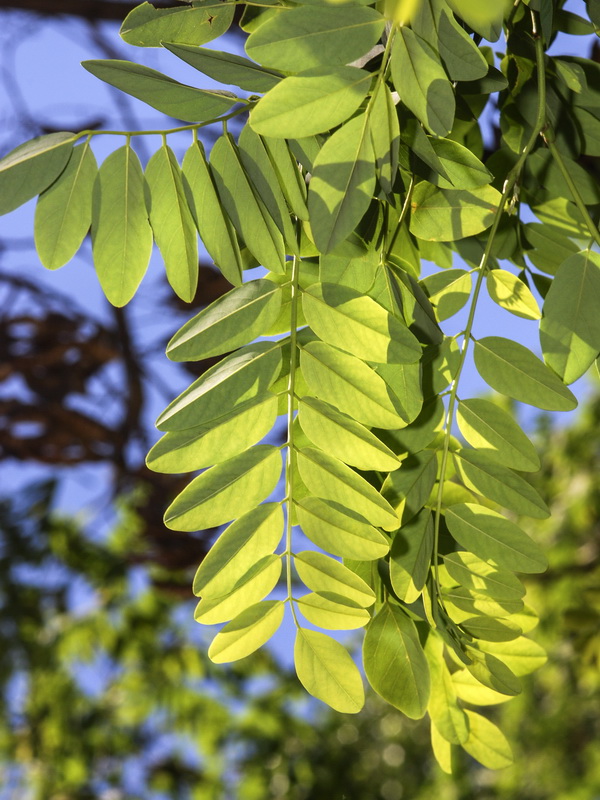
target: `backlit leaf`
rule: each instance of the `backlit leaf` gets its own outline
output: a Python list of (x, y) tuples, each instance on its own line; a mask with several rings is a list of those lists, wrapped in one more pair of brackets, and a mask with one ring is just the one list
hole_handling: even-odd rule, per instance
[(404, 525), (421, 509), (428, 499), (436, 479), (437, 469), (436, 451), (426, 450), (409, 456), (402, 462), (401, 467), (386, 478), (382, 487), (382, 493), (385, 498), (396, 510)]
[(197, 477), (178, 495), (165, 512), (165, 525), (172, 529), (189, 531), (202, 530), (220, 525), (242, 515), (259, 504), (275, 489), (281, 473), (282, 465), (280, 452), (278, 448), (268, 445), (257, 445), (244, 452), (210, 468)]
[(222, 208), (204, 152), (202, 144), (197, 140), (186, 152), (183, 162), (184, 185), (188, 202), (204, 245), (217, 266), (230, 283), (238, 286), (242, 281), (243, 264), (239, 246), (233, 226)]
[(473, 449), (462, 449), (453, 454), (457, 470), (466, 486), (471, 490), (477, 492), (484, 497), (520, 514), (536, 518), (545, 519), (550, 515), (549, 509), (536, 490), (524, 479), (508, 468), (498, 464), (488, 458), (485, 454)]
[(193, 591), (197, 596), (210, 597), (219, 597), (232, 591), (239, 580), (261, 559), (273, 553), (282, 537), (284, 528), (284, 519), (281, 505), (277, 503), (265, 503), (251, 510), (232, 523), (218, 538), (202, 561), (195, 575), (193, 583)]
[(190, 4), (168, 8), (157, 8), (147, 1), (137, 6), (128, 14), (122, 24), (120, 31), (121, 38), (129, 44), (144, 47), (160, 47), (163, 42), (175, 41), (182, 44), (200, 45), (218, 37), (227, 31), (233, 19), (234, 7), (230, 4), (222, 4), (220, 8), (208, 0), (193, 0)]
[(467, 551), (460, 551), (444, 556), (444, 563), (451, 577), (455, 579), (462, 587), (483, 592), (494, 598), (501, 600), (506, 599), (521, 599), (525, 593), (525, 588), (516, 576), (510, 571), (488, 563)]
[(374, 97), (369, 118), (369, 132), (375, 160), (377, 176), (381, 187), (386, 194), (391, 195), (398, 168), (398, 152), (400, 133), (397, 110), (391, 93), (386, 84), (381, 83)]
[(204, 74), (226, 85), (234, 85), (251, 92), (266, 92), (277, 84), (284, 77), (280, 73), (262, 67), (250, 60), (235, 54), (184, 44), (178, 39), (173, 39), (171, 43), (167, 41), (162, 45), (179, 58)]
[(369, 612), (347, 598), (330, 592), (313, 592), (299, 598), (297, 604), (300, 611), (309, 622), (322, 628), (336, 630), (354, 630), (365, 626), (370, 620)]
[(296, 501), (295, 508), (298, 521), (307, 537), (322, 549), (334, 555), (364, 561), (368, 561), (384, 557), (389, 551), (389, 541), (363, 517), (334, 502), (308, 496)]
[(284, 249), (282, 236), (250, 181), (242, 163), (238, 149), (230, 134), (224, 134), (216, 140), (211, 152), (210, 163), (217, 187), (218, 194), (228, 215), (250, 251), (261, 265), (278, 274), (284, 272)]
[(540, 461), (534, 446), (511, 416), (496, 404), (484, 399), (474, 398), (461, 401), (458, 407), (457, 418), (459, 429), (468, 442), (491, 459), (506, 466), (510, 466), (517, 470), (535, 472), (540, 468)]
[(135, 293), (147, 269), (152, 249), (152, 235), (145, 202), (144, 177), (138, 157), (128, 144), (110, 154), (101, 166), (94, 188), (92, 226), (92, 244), (96, 273), (108, 301), (119, 307), (128, 303)]
[(282, 300), (282, 290), (280, 286), (264, 279), (258, 279), (249, 282), (228, 292), (220, 297), (185, 324), (172, 338), (167, 347), (167, 354), (170, 359), (176, 361), (187, 361), (200, 360), (231, 351), (251, 341), (262, 334), (274, 321), (278, 316)]
[(348, 6), (341, 11), (333, 7), (304, 7), (300, 6), (273, 16), (250, 35), (244, 48), (251, 58), (268, 67), (295, 72), (322, 65), (337, 66), (348, 64), (367, 52), (378, 41), (385, 26), (385, 21), (381, 14), (371, 8)]
[(470, 190), (451, 190), (439, 189), (425, 181), (416, 186), (412, 199), (412, 210), (410, 230), (416, 237), (430, 241), (444, 242), (457, 240), (480, 233), (491, 226), (500, 200), (500, 193), (492, 186), (484, 186)]
[(577, 401), (574, 395), (552, 371), (528, 349), (521, 344), (502, 337), (490, 336), (477, 341), (475, 345), (474, 358), (477, 369), (482, 378), (495, 390), (510, 397), (542, 409), (558, 411), (569, 411), (577, 407)]
[(533, 672), (543, 666), (547, 660), (546, 652), (539, 644), (525, 637), (520, 637), (511, 641), (501, 642), (478, 642), (478, 648), (499, 658), (506, 664), (517, 677), (524, 676)]
[(256, 132), (264, 136), (299, 139), (326, 131), (348, 119), (356, 110), (368, 92), (372, 77), (370, 73), (350, 66), (342, 66), (334, 68), (314, 68), (286, 78), (266, 94), (251, 111), (249, 123)]
[(490, 42), (497, 41), (502, 31), (502, 26), (505, 4), (496, 0), (447, 0), (448, 5), (477, 33)]
[(311, 390), (316, 396), (366, 425), (392, 429), (403, 426), (402, 419), (396, 409), (384, 382), (380, 376), (360, 359), (342, 352), (322, 342), (310, 342), (303, 347), (301, 353), (301, 366), (302, 372)]
[(541, 319), (541, 314), (537, 302), (526, 284), (508, 270), (495, 269), (488, 271), (486, 278), (487, 286), (490, 297), (499, 305), (517, 316), (529, 319)]
[(155, 70), (132, 62), (115, 59), (91, 60), (82, 62), (82, 66), (97, 78), (144, 102), (159, 111), (175, 118), (190, 122), (198, 122), (208, 120), (227, 113), (240, 100), (234, 96), (212, 91), (203, 90), (182, 84)]
[(400, 599), (408, 604), (415, 602), (420, 595), (429, 573), (434, 541), (434, 526), (430, 510), (422, 509), (417, 515), (395, 532), (390, 555), (390, 579), (395, 593)]
[(463, 503), (446, 508), (446, 522), (451, 533), (458, 543), (484, 560), (492, 560), (500, 566), (517, 572), (532, 573), (544, 572), (547, 567), (547, 561), (543, 552), (517, 525), (496, 512), (482, 506), (471, 503)]
[(60, 175), (66, 166), (73, 152), (73, 145), (78, 135), (68, 132), (57, 132), (35, 138), (15, 148), (0, 160), (0, 215), (8, 213), (42, 192)]
[(394, 85), (402, 101), (431, 133), (444, 137), (450, 132), (454, 122), (455, 102), (453, 89), (434, 49), (423, 39), (408, 27), (402, 26), (397, 33), (392, 47), (391, 68)]
[(180, 168), (173, 152), (168, 146), (164, 144), (150, 159), (147, 165), (145, 175), (149, 191), (148, 210), (154, 237), (164, 261), (168, 280), (177, 295), (186, 302), (191, 302), (195, 295), (198, 281), (198, 248), (196, 227), (186, 197)]
[(470, 273), (464, 270), (453, 269), (435, 273), (421, 280), (420, 284), (425, 291), (436, 313), (436, 317), (440, 321), (446, 320), (464, 307), (469, 299), (472, 287), (472, 278)]
[(271, 638), (278, 628), (283, 620), (285, 608), (283, 601), (272, 600), (258, 603), (244, 610), (223, 628), (214, 638), (208, 650), (208, 656), (215, 663), (224, 663), (239, 660), (254, 652)]
[(469, 723), (469, 737), (463, 746), (467, 753), (489, 769), (500, 769), (510, 766), (513, 762), (513, 755), (509, 744), (500, 729), (486, 718), (468, 709), (466, 712)]
[(366, 676), (373, 689), (385, 700), (412, 719), (420, 719), (426, 712), (430, 690), (430, 676), (428, 664), (421, 646), (416, 628), (412, 621), (399, 607), (385, 602), (376, 615), (368, 625), (363, 644), (363, 660)]
[(300, 578), (305, 585), (313, 591), (322, 592), (332, 592), (353, 601), (363, 608), (370, 607), (375, 601), (375, 595), (372, 589), (355, 573), (343, 564), (336, 560), (319, 552), (311, 551), (304, 551), (297, 554), (294, 558), (294, 564)]
[(540, 340), (545, 361), (568, 385), (586, 373), (600, 351), (600, 320), (597, 312), (600, 304), (600, 254), (589, 250), (569, 257), (559, 268), (544, 301), (544, 315), (540, 324)]
[(467, 741), (469, 734), (469, 728), (467, 716), (458, 703), (456, 692), (449, 670), (444, 659), (444, 646), (440, 637), (430, 632), (424, 650), (429, 665), (431, 690), (428, 706), (428, 712), (433, 723), (443, 737), (452, 744), (462, 744)]
[(219, 418), (211, 420), (209, 424), (187, 428), (166, 433), (152, 448), (146, 458), (147, 467), (154, 471), (165, 473), (181, 473), (209, 467), (240, 453), (259, 441), (270, 432), (276, 421), (278, 409), (278, 398), (272, 395), (262, 395), (234, 408)]
[(228, 593), (217, 597), (204, 598), (198, 603), (194, 615), (194, 619), (201, 624), (211, 625), (229, 621), (233, 619), (246, 609), (259, 602), (270, 593), (277, 583), (281, 574), (282, 566), (281, 556), (275, 555), (268, 555), (256, 562)]
[(329, 138), (318, 155), (314, 165), (308, 193), (308, 207), (314, 241), (320, 252), (328, 253), (353, 232), (369, 207), (375, 187), (375, 161), (368, 125), (368, 116), (364, 114), (351, 119)]
[(299, 422), (309, 439), (319, 447), (348, 464), (364, 470), (372, 470), (393, 471), (400, 466), (399, 460), (370, 430), (350, 417), (340, 412), (332, 406), (315, 398), (307, 396), (299, 400)]
[(67, 263), (75, 255), (90, 227), (92, 219), (92, 199), (93, 187), (98, 171), (95, 158), (88, 142), (75, 147), (66, 166), (58, 178), (41, 194), (36, 207), (34, 228), (36, 249), (43, 265), (49, 269), (55, 269)]
[(307, 447), (297, 453), (299, 471), (303, 480), (313, 494), (324, 499), (334, 501), (362, 516), (373, 524), (386, 530), (394, 530), (398, 525), (398, 517), (390, 505), (371, 484), (339, 460), (315, 448)]
[(304, 688), (312, 695), (329, 705), (337, 711), (344, 713), (358, 713), (364, 705), (364, 690), (361, 675), (349, 654), (339, 642), (320, 632), (300, 628), (297, 632), (294, 653), (294, 659), (297, 675)]
[(159, 417), (156, 423), (158, 430), (178, 431), (206, 424), (222, 416), (224, 409), (232, 410), (255, 398), (265, 395), (279, 373), (281, 366), (281, 345), (277, 342), (261, 342), (250, 345), (223, 359), (216, 365), (205, 372), (169, 405)]

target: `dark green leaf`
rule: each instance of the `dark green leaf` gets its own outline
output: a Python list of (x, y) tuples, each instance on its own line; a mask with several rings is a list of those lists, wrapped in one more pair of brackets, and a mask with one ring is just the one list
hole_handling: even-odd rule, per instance
[(396, 510), (404, 525), (422, 508), (428, 499), (435, 483), (437, 472), (437, 463), (436, 452), (432, 450), (427, 450), (416, 454), (410, 455), (403, 461), (400, 468), (388, 476), (382, 485), (382, 493), (385, 498)]
[(157, 8), (148, 2), (144, 2), (129, 13), (122, 24), (120, 31), (121, 38), (129, 44), (144, 47), (161, 47), (163, 42), (175, 41), (182, 44), (201, 45), (224, 34), (230, 26), (233, 19), (234, 4), (223, 4), (219, 7), (209, 0), (193, 0), (190, 4), (168, 8)]
[(390, 579), (395, 593), (403, 602), (410, 604), (416, 601), (420, 595), (427, 579), (432, 557), (434, 538), (434, 528), (432, 515), (430, 510), (422, 509), (409, 523), (403, 524), (399, 530), (395, 532), (390, 553)]

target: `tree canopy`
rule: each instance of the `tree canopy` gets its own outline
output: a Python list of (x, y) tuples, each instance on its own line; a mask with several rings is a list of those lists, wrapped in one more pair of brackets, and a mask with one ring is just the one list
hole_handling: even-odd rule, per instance
[[(461, 379), (471, 352), (479, 375), (495, 393), (546, 411), (570, 411), (578, 405), (569, 385), (588, 372), (600, 353), (597, 155), (600, 114), (598, 65), (592, 59), (554, 54), (561, 35), (594, 36), (599, 15), (596, 2), (587, 2), (585, 18), (566, 10), (561, 2), (474, 3), (467, 0), (362, 3), (274, 2), (246, 5), (240, 20), (247, 56), (203, 47), (230, 29), (237, 3), (198, 1), (163, 8), (144, 3), (131, 11), (120, 30), (124, 41), (140, 47), (162, 47), (226, 88), (211, 90), (186, 85), (143, 65), (115, 58), (85, 61), (89, 73), (179, 121), (161, 132), (162, 144), (142, 168), (135, 141), (158, 131), (56, 131), (21, 145), (0, 161), (0, 213), (8, 213), (38, 194), (34, 233), (40, 261), (51, 270), (67, 263), (90, 232), (95, 269), (108, 301), (120, 308), (135, 295), (156, 242), (173, 292), (185, 303), (195, 299), (198, 283), (198, 237), (231, 288), (199, 312), (170, 340), (166, 354), (176, 362), (214, 362), (159, 415), (156, 425), (164, 435), (147, 455), (150, 470), (171, 475), (198, 473), (165, 510), (165, 526), (177, 531), (221, 530), (194, 577), (195, 620), (209, 626), (225, 623), (207, 650), (215, 664), (245, 659), (267, 643), (287, 615), (296, 632), (294, 658), (297, 677), (308, 692), (340, 713), (359, 713), (365, 700), (362, 672), (333, 631), (365, 630), (362, 652), (364, 676), (380, 698), (412, 720), (430, 716), (432, 749), (442, 769), (449, 773), (458, 747), (490, 769), (512, 763), (510, 743), (481, 708), (521, 694), (521, 678), (544, 663), (546, 655), (530, 634), (538, 618), (519, 575), (538, 575), (547, 569), (547, 550), (534, 534), (551, 511), (534, 484), (540, 461), (535, 447), (504, 403), (463, 394)], [(540, 357), (510, 336), (510, 314), (539, 324)], [(478, 302), (485, 293), (503, 311), (493, 335), (477, 335)], [(98, 167), (92, 145), (98, 135), (117, 136), (118, 147)], [(485, 145), (481, 118), (495, 103), (499, 141)], [(181, 165), (168, 139), (187, 131), (191, 139)], [(209, 153), (204, 128), (223, 126)]]

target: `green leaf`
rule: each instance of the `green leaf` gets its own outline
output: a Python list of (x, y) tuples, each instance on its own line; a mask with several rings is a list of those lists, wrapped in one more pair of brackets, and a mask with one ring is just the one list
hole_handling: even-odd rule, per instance
[(542, 550), (516, 525), (496, 512), (479, 505), (471, 503), (463, 503), (446, 508), (446, 522), (452, 535), (459, 544), (484, 560), (491, 560), (501, 567), (518, 572), (529, 573), (543, 573), (547, 567), (547, 560)]
[(545, 503), (531, 484), (510, 469), (491, 460), (484, 454), (476, 450), (470, 449), (461, 449), (453, 454), (456, 468), (467, 488), (498, 504), (519, 514), (541, 519), (547, 519), (550, 515), (550, 511)]
[(409, 230), (420, 239), (439, 242), (454, 241), (480, 233), (490, 227), (497, 212), (501, 194), (492, 186), (484, 186), (470, 190), (451, 190), (439, 189), (425, 181), (416, 185), (412, 200), (412, 212)]
[(468, 301), (472, 290), (472, 278), (470, 273), (464, 270), (456, 269), (451, 269), (435, 273), (421, 280), (420, 284), (429, 298), (439, 321), (443, 321), (454, 315), (464, 307)]
[(469, 723), (469, 739), (462, 745), (466, 752), (486, 767), (490, 769), (501, 769), (509, 766), (514, 762), (512, 751), (508, 742), (499, 728), (483, 716), (470, 710), (466, 711)]
[(360, 359), (342, 352), (322, 342), (310, 342), (302, 348), (300, 361), (302, 372), (312, 393), (365, 425), (393, 429), (403, 426), (403, 421), (389, 394), (384, 381), (379, 375)]
[(141, 165), (136, 154), (129, 145), (125, 145), (109, 155), (100, 168), (94, 188), (92, 222), (92, 246), (96, 272), (103, 290), (109, 302), (118, 307), (126, 305), (134, 295), (147, 269), (152, 249), (152, 231), (149, 223), (145, 200), (145, 183)]
[(402, 463), (400, 469), (388, 475), (384, 482), (381, 490), (384, 497), (397, 512), (404, 525), (422, 508), (427, 501), (435, 483), (437, 472), (437, 459), (435, 450), (427, 450), (408, 456)]
[(453, 746), (447, 740), (443, 738), (434, 724), (431, 724), (430, 731), (432, 751), (435, 758), (442, 771), (449, 775), (452, 775), (452, 766)]
[(211, 598), (216, 598), (230, 593), (236, 585), (258, 561), (274, 552), (282, 537), (284, 528), (283, 512), (280, 503), (265, 503), (251, 510), (231, 524), (218, 538), (202, 561), (195, 575), (193, 583), (193, 591), (195, 595)]
[(540, 461), (534, 446), (511, 416), (496, 404), (484, 399), (475, 398), (463, 400), (458, 405), (457, 420), (460, 431), (468, 443), (494, 461), (521, 471), (536, 472), (540, 467)]
[(506, 642), (518, 638), (522, 632), (520, 628), (509, 619), (498, 619), (483, 615), (467, 618), (460, 623), (461, 628), (476, 639), (486, 642)]
[(243, 264), (238, 241), (232, 225), (221, 205), (205, 155), (202, 144), (197, 140), (186, 152), (183, 162), (184, 187), (191, 210), (203, 243), (212, 258), (227, 280), (234, 285), (241, 285)]
[(166, 41), (162, 45), (179, 58), (209, 77), (226, 85), (234, 85), (251, 92), (266, 92), (278, 84), (283, 77), (281, 73), (261, 67), (253, 61), (234, 54), (210, 49), (182, 44), (178, 39), (176, 44)]
[(285, 608), (283, 601), (272, 600), (260, 602), (245, 609), (222, 629), (214, 638), (208, 650), (208, 656), (215, 663), (223, 663), (237, 661), (253, 653), (269, 640), (277, 630), (283, 620)]
[(395, 425), (396, 430), (416, 419), (421, 410), (423, 401), (423, 394), (421, 389), (420, 368), (418, 364), (378, 364), (375, 368), (376, 373), (381, 376), (387, 386), (396, 410), (401, 421)]
[(273, 16), (252, 33), (246, 42), (245, 49), (249, 56), (265, 66), (290, 72), (297, 72), (322, 65), (339, 66), (352, 62), (370, 50), (378, 41), (385, 27), (385, 21), (381, 14), (371, 8), (348, 6), (342, 10), (328, 7), (297, 7)]
[(569, 239), (564, 232), (547, 223), (527, 223), (523, 228), (526, 240), (534, 250), (527, 249), (526, 254), (529, 259), (538, 269), (549, 274), (554, 275), (563, 262), (578, 251), (577, 245)]
[(366, 361), (386, 363), (413, 363), (419, 360), (422, 350), (421, 345), (404, 324), (371, 298), (358, 291), (344, 285), (314, 283), (305, 290), (302, 297), (303, 309), (307, 322), (320, 339)]
[(9, 213), (49, 187), (65, 168), (73, 152), (73, 144), (79, 136), (68, 132), (57, 132), (32, 139), (11, 151), (0, 160), (0, 215)]
[(467, 651), (472, 661), (466, 667), (472, 675), (485, 686), (493, 690), (509, 696), (516, 696), (521, 692), (522, 688), (519, 680), (505, 664), (494, 656), (468, 646)]
[(454, 81), (467, 81), (476, 80), (485, 76), (488, 70), (488, 64), (480, 50), (463, 28), (459, 25), (442, 0), (422, 0), (417, 7), (417, 11), (411, 21), (411, 27), (417, 35), (429, 42), (433, 48), (438, 50), (439, 54), (445, 65), (450, 78)]
[(569, 411), (577, 407), (577, 401), (574, 395), (552, 371), (526, 347), (514, 341), (501, 337), (490, 336), (477, 341), (475, 345), (474, 357), (477, 370), (486, 383), (500, 393), (542, 409), (556, 411)]
[(191, 361), (200, 360), (231, 351), (250, 342), (263, 333), (276, 319), (280, 311), (282, 300), (282, 287), (264, 279), (256, 279), (231, 290), (217, 299), (184, 325), (172, 338), (167, 346), (167, 356), (174, 361)]
[(225, 134), (217, 139), (211, 152), (211, 166), (220, 199), (227, 213), (250, 251), (261, 265), (276, 273), (283, 273), (285, 256), (282, 236), (250, 181), (243, 166), (236, 144), (230, 134)]
[(547, 655), (544, 649), (537, 643), (525, 637), (520, 637), (514, 640), (499, 643), (493, 642), (478, 642), (478, 648), (501, 659), (517, 677), (528, 675), (543, 666), (547, 660)]
[(417, 164), (419, 175), (431, 183), (443, 189), (467, 190), (477, 188), (489, 184), (493, 177), (489, 171), (477, 157), (468, 149), (459, 143), (449, 139), (438, 139), (431, 136), (427, 138), (430, 143), (432, 151), (438, 159), (443, 171), (426, 164)]
[(369, 117), (364, 114), (354, 118), (345, 124), (328, 139), (316, 159), (308, 191), (308, 207), (314, 241), (320, 252), (329, 253), (355, 230), (370, 204), (375, 188), (375, 159), (368, 127)]
[(403, 102), (415, 115), (420, 122), (433, 134), (445, 137), (453, 127), (455, 110), (455, 99), (452, 85), (448, 79), (437, 54), (430, 44), (416, 34), (409, 28), (403, 26), (397, 32), (392, 46), (391, 65), (393, 83)]
[(308, 220), (309, 216), (306, 204), (307, 192), (306, 184), (295, 158), (290, 151), (288, 144), (285, 140), (263, 136), (262, 140), (278, 179), (280, 185), (289, 207), (297, 217), (303, 220)]
[(462, 669), (452, 673), (452, 680), (458, 697), (465, 702), (474, 705), (490, 706), (507, 702), (511, 699), (510, 695), (503, 694), (483, 685), (466, 669)]
[(206, 424), (221, 417), (224, 411), (231, 411), (255, 398), (262, 398), (279, 374), (281, 367), (281, 346), (279, 342), (260, 342), (248, 346), (223, 359), (216, 365), (205, 372), (171, 403), (159, 417), (156, 423), (157, 428), (162, 431), (178, 431)]
[(385, 445), (367, 428), (350, 417), (340, 412), (329, 404), (309, 396), (304, 396), (298, 403), (299, 410), (298, 419), (303, 430), (309, 439), (319, 447), (347, 464), (366, 470), (394, 471), (400, 466), (399, 460), (389, 448)]
[(341, 461), (315, 448), (307, 447), (297, 453), (299, 471), (303, 481), (311, 492), (318, 497), (336, 502), (368, 520), (373, 524), (386, 530), (393, 530), (398, 527), (399, 521), (397, 515), (387, 501), (378, 493), (374, 487)]
[(386, 556), (389, 551), (389, 541), (362, 516), (337, 503), (309, 496), (298, 500), (295, 505), (295, 509), (298, 521), (306, 536), (319, 547), (334, 555), (362, 561), (371, 561)]
[(497, 600), (519, 600), (525, 595), (525, 588), (518, 578), (510, 571), (488, 563), (468, 551), (459, 551), (444, 556), (444, 563), (450, 576), (456, 580), (460, 586), (482, 592)]
[(299, 628), (297, 632), (294, 651), (295, 668), (300, 682), (309, 693), (329, 705), (335, 710), (344, 713), (358, 713), (364, 705), (364, 690), (361, 675), (351, 657), (341, 644), (325, 634), (315, 631)]
[(502, 31), (503, 16), (506, 4), (495, 0), (446, 0), (449, 6), (471, 28), (489, 42), (494, 42), (498, 40)]
[(420, 643), (416, 627), (410, 618), (398, 607), (386, 602), (368, 625), (363, 644), (363, 659), (366, 676), (373, 689), (386, 701), (412, 719), (422, 718), (426, 712), (430, 691), (430, 676), (428, 664)]
[(192, 531), (203, 530), (220, 525), (242, 515), (262, 502), (276, 487), (282, 470), (281, 454), (278, 448), (270, 445), (256, 445), (248, 450), (208, 469), (190, 483), (170, 505), (165, 513), (165, 525), (171, 529)]
[[(479, 616), (484, 615), (489, 617), (500, 618), (512, 617), (514, 622), (518, 622), (518, 616), (523, 612), (524, 606), (522, 599), (513, 597), (498, 599), (493, 598), (487, 593), (459, 586), (453, 586), (449, 588), (444, 588), (442, 593), (447, 607), (452, 609), (453, 619), (461, 621), (467, 619), (471, 616)], [(447, 581), (453, 581), (449, 577)]]
[(243, 166), (253, 187), (267, 210), (268, 214), (282, 234), (287, 252), (293, 254), (298, 254), (298, 242), (296, 232), (279, 179), (275, 171), (263, 141), (252, 129), (249, 125), (245, 125), (239, 137), (239, 152)]
[(445, 408), (442, 400), (437, 396), (424, 404), (422, 410), (414, 421), (405, 428), (395, 431), (378, 431), (377, 435), (398, 455), (418, 452), (426, 448), (434, 439), (438, 431), (442, 430), (445, 413)]
[(294, 555), (294, 564), (301, 580), (311, 590), (317, 592), (331, 592), (353, 601), (363, 608), (370, 607), (375, 601), (375, 594), (365, 581), (343, 564), (330, 557), (316, 551), (304, 551)]
[(486, 277), (488, 292), (492, 300), (502, 307), (519, 317), (536, 320), (542, 318), (537, 302), (526, 284), (512, 273), (501, 269), (493, 269), (488, 272)]
[(540, 324), (540, 340), (545, 362), (568, 384), (578, 379), (588, 370), (600, 351), (600, 322), (597, 311), (600, 306), (600, 254), (589, 250), (569, 257), (558, 270), (545, 300), (543, 318)]
[(327, 131), (348, 119), (356, 110), (368, 92), (373, 76), (364, 70), (348, 66), (330, 68), (317, 67), (286, 78), (266, 94), (251, 111), (249, 123), (258, 134), (273, 137), (298, 139)]
[(427, 709), (433, 723), (445, 740), (452, 744), (463, 744), (469, 738), (469, 726), (465, 711), (459, 706), (455, 688), (448, 668), (444, 659), (444, 647), (441, 638), (431, 632), (428, 636), (424, 650), (429, 667), (430, 673), (431, 692)]
[(272, 429), (277, 418), (278, 406), (278, 398), (272, 395), (261, 395), (248, 402), (237, 406), (231, 411), (205, 425), (196, 426), (166, 433), (152, 448), (146, 458), (147, 467), (156, 472), (176, 474), (206, 468), (240, 453), (263, 439)]
[(157, 8), (146, 2), (134, 8), (126, 17), (122, 24), (120, 31), (121, 38), (130, 45), (145, 47), (160, 47), (165, 42), (175, 41), (179, 43), (200, 45), (219, 37), (227, 31), (233, 19), (234, 9), (233, 4), (224, 4), (219, 7), (209, 0), (194, 0), (189, 4), (171, 8)]
[(92, 199), (94, 183), (98, 172), (97, 163), (88, 141), (74, 148), (71, 157), (62, 173), (40, 196), (36, 206), (34, 227), (36, 250), (43, 265), (49, 269), (55, 269), (64, 265), (75, 255), (90, 227), (92, 219)]
[(227, 113), (237, 103), (241, 102), (237, 97), (219, 92), (202, 90), (182, 84), (155, 70), (132, 62), (114, 59), (90, 60), (82, 62), (82, 66), (97, 78), (142, 101), (159, 111), (175, 118), (190, 122), (206, 121)]
[(394, 535), (390, 556), (390, 578), (394, 591), (400, 600), (408, 604), (415, 602), (421, 594), (429, 573), (434, 543), (434, 526), (430, 510), (422, 509), (410, 522), (402, 526)]
[(381, 187), (387, 195), (391, 196), (398, 169), (398, 151), (400, 140), (400, 131), (397, 111), (390, 91), (385, 83), (380, 83), (373, 98), (369, 119), (369, 131), (376, 167), (377, 176)]
[(306, 619), (311, 623), (322, 628), (334, 630), (352, 630), (364, 627), (371, 618), (369, 612), (347, 598), (331, 592), (313, 592), (300, 597), (297, 601), (298, 608)]
[(210, 625), (226, 622), (235, 618), (246, 609), (261, 601), (270, 593), (277, 583), (280, 577), (282, 568), (282, 560), (280, 555), (268, 555), (259, 560), (251, 568), (236, 584), (229, 593), (215, 597), (204, 598), (198, 603), (194, 615), (194, 619), (201, 624)]
[(195, 296), (198, 282), (198, 248), (196, 228), (185, 194), (181, 171), (174, 152), (165, 144), (151, 157), (147, 165), (145, 175), (149, 191), (148, 206), (150, 222), (155, 239), (164, 261), (168, 280), (177, 295), (186, 302), (191, 302)]

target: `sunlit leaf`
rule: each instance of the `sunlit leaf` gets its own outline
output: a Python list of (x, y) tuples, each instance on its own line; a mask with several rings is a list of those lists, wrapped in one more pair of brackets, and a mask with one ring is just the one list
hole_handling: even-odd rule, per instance
[(285, 607), (283, 601), (270, 601), (260, 602), (244, 610), (223, 628), (213, 640), (208, 650), (208, 656), (215, 663), (223, 663), (235, 661), (243, 658), (252, 653), (269, 640), (279, 627), (283, 619)]
[(416, 237), (430, 241), (442, 242), (459, 240), (479, 233), (491, 226), (500, 200), (500, 193), (492, 186), (484, 186), (470, 190), (451, 190), (439, 189), (425, 181), (416, 186), (412, 199), (412, 210), (410, 230)]
[(160, 47), (163, 42), (175, 41), (182, 44), (200, 45), (220, 36), (227, 31), (233, 19), (234, 7), (230, 4), (224, 4), (218, 7), (209, 0), (193, 0), (188, 4), (167, 8), (157, 8), (148, 2), (144, 2), (133, 9), (126, 17), (122, 24), (120, 31), (121, 38), (129, 44), (144, 47)]
[(430, 675), (428, 665), (414, 623), (399, 607), (385, 602), (376, 615), (368, 625), (363, 646), (363, 661), (367, 678), (374, 690), (389, 703), (412, 719), (420, 719), (426, 712), (430, 690)]
[(401, 467), (386, 478), (382, 487), (382, 493), (385, 498), (396, 510), (404, 525), (420, 510), (427, 501), (436, 480), (437, 468), (436, 452), (432, 450), (426, 450), (409, 456), (402, 462)]
[(415, 602), (420, 595), (429, 573), (434, 543), (434, 526), (430, 510), (423, 509), (406, 524), (394, 533), (390, 557), (390, 579), (395, 593), (400, 599), (408, 604)]
[(490, 769), (500, 769), (510, 766), (513, 762), (512, 751), (508, 742), (498, 727), (481, 715), (467, 709), (466, 713), (469, 723), (469, 737), (462, 747), (475, 759)]
[(364, 705), (364, 690), (361, 675), (349, 654), (340, 643), (328, 636), (319, 632), (299, 628), (297, 632), (294, 653), (294, 659), (297, 675), (304, 688), (312, 695), (329, 705), (337, 711), (344, 713), (358, 713)]
[(282, 469), (281, 455), (278, 448), (268, 445), (257, 445), (244, 452), (210, 468), (192, 481), (170, 505), (165, 513), (165, 523), (167, 527), (178, 530), (202, 530), (220, 525), (242, 515), (256, 506), (270, 495), (277, 485)]
[(495, 269), (488, 272), (486, 278), (487, 286), (490, 297), (499, 305), (517, 316), (529, 319), (541, 319), (541, 314), (538, 304), (527, 285), (512, 273), (505, 270)]
[(364, 627), (369, 621), (371, 617), (368, 611), (349, 599), (340, 595), (329, 592), (313, 592), (299, 598), (297, 604), (300, 611), (309, 622), (322, 628), (334, 630), (352, 630)]

